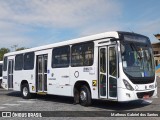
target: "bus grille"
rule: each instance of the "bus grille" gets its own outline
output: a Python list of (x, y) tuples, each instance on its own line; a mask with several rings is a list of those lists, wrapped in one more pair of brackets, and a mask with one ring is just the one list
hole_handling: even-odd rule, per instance
[(141, 92), (137, 93), (137, 97), (139, 98), (143, 98), (145, 95), (149, 95), (150, 98), (153, 94), (154, 93), (154, 89), (153, 91), (145, 92)]

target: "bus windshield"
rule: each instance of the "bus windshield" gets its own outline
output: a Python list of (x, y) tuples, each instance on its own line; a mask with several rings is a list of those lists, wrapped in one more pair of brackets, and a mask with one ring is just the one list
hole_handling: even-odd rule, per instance
[[(135, 79), (142, 82), (142, 79), (148, 80), (145, 78), (148, 78), (151, 80), (147, 82), (154, 82), (150, 79), (152, 78), (154, 79), (155, 71), (153, 58), (151, 44), (150, 46), (150, 41), (149, 43), (131, 42), (126, 41), (122, 43), (121, 42), (122, 59), (124, 73), (130, 78), (133, 83), (135, 83)], [(137, 83), (139, 83), (138, 81)]]

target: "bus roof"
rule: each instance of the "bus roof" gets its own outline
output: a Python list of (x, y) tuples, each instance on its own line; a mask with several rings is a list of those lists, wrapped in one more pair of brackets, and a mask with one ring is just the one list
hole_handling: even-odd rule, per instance
[(47, 45), (36, 47), (32, 48), (19, 51), (18, 51), (7, 53), (3, 56), (10, 56), (22, 53), (32, 52), (33, 51), (37, 51), (41, 50), (50, 49), (54, 47), (57, 47), (66, 45), (70, 45), (81, 42), (93, 41), (94, 40), (101, 39), (105, 38), (112, 37), (118, 38), (119, 36), (118, 37), (118, 32), (114, 31), (110, 32), (106, 32), (102, 33), (89, 36), (79, 38), (75, 39), (73, 39), (65, 41), (55, 43)]

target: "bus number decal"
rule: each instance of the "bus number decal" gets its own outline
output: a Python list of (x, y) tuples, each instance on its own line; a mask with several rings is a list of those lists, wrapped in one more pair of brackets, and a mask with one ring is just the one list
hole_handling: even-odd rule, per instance
[(97, 80), (92, 80), (92, 86), (97, 86)]

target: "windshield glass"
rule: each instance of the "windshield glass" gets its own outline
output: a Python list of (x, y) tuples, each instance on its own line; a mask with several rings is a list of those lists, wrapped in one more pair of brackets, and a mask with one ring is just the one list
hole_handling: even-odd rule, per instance
[(135, 78), (149, 78), (154, 77), (155, 71), (153, 59), (151, 46), (149, 42), (149, 44), (145, 43), (131, 42), (126, 42), (126, 41), (122, 43), (121, 42), (122, 59), (123, 65), (123, 69), (126, 74), (130, 79)]

